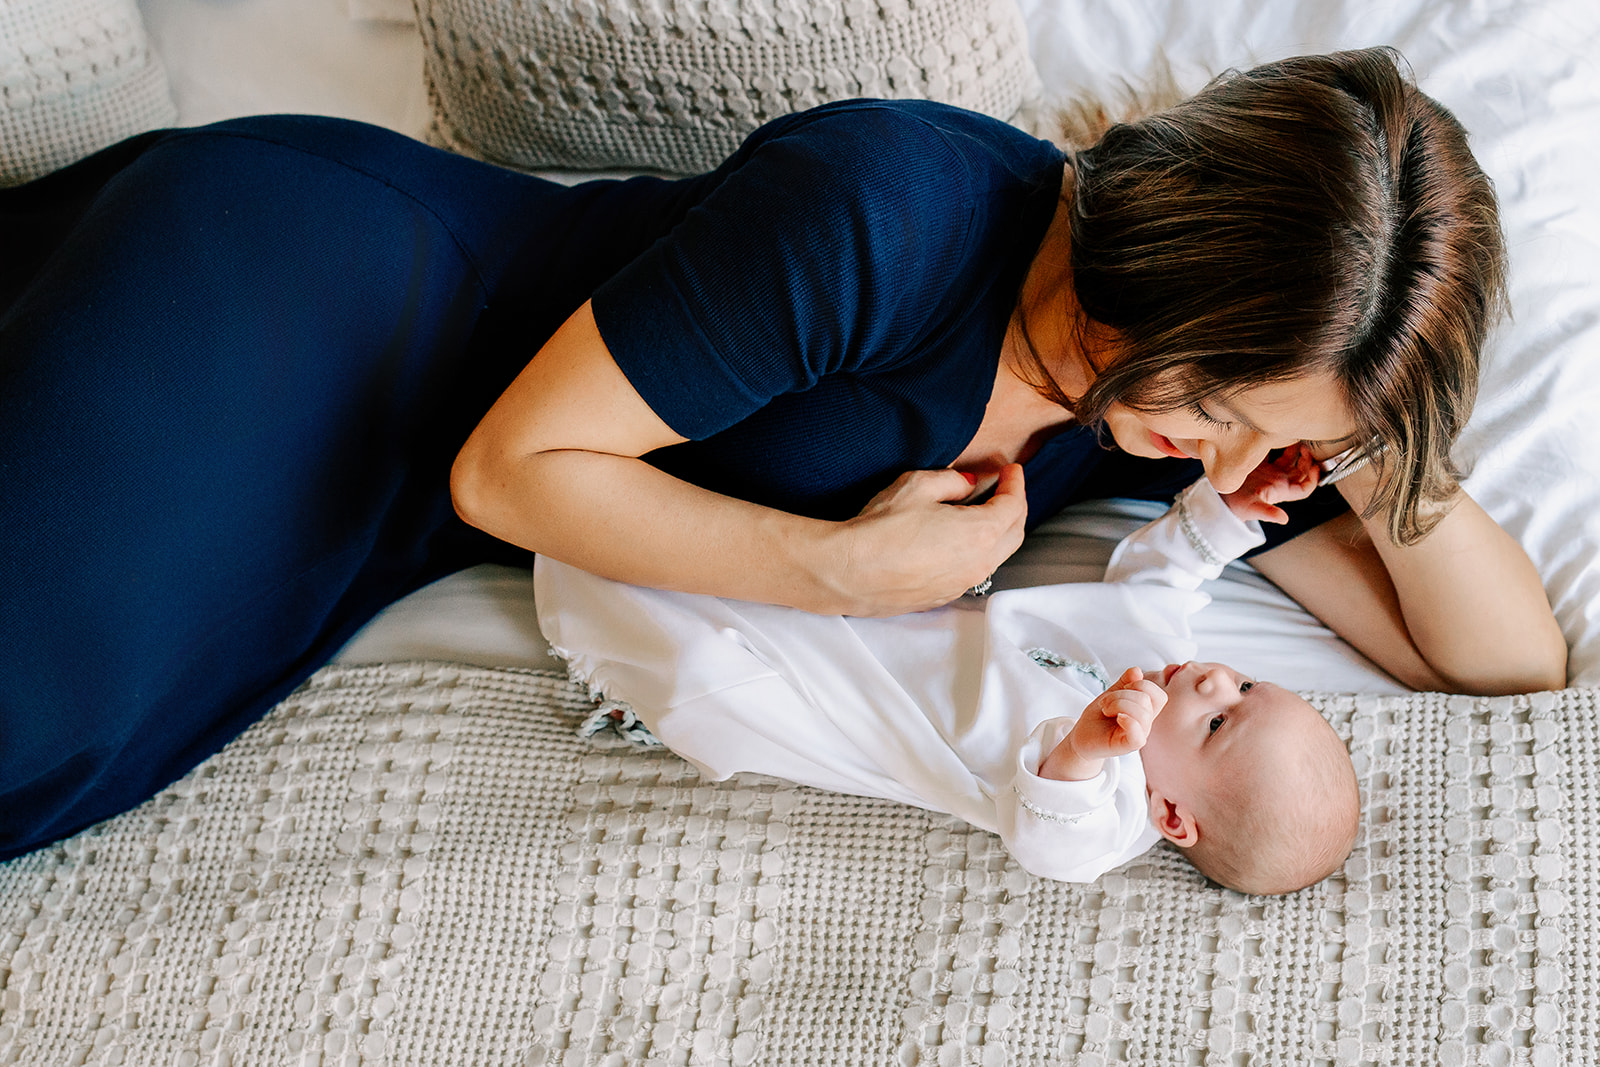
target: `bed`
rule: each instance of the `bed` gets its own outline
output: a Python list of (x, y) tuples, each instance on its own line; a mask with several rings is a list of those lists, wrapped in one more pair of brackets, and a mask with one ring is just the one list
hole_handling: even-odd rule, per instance
[[(693, 168), (765, 108), (827, 92), (940, 95), (1045, 131), (1052, 100), (1114, 92), (1165, 65), (1190, 89), (1222, 69), (1304, 52), (1386, 43), (1402, 49), (1423, 87), (1457, 112), (1500, 193), (1511, 252), (1513, 317), (1492, 338), (1479, 403), (1457, 452), (1470, 491), (1530, 551), (1572, 649), (1566, 690), (1485, 700), (1406, 692), (1241, 563), (1218, 580), (1194, 630), (1205, 654), (1306, 690), (1349, 742), (1364, 794), (1364, 830), (1344, 871), (1308, 892), (1268, 901), (1212, 888), (1162, 848), (1084, 887), (1043, 882), (1017, 869), (992, 837), (942, 815), (750, 777), (708, 784), (672, 755), (575, 733), (595, 705), (547, 653), (526, 570), (484, 566), (442, 580), (387, 609), (301, 690), (222, 752), (138, 810), (0, 868), (0, 1064), (1163, 1064), (1579, 1064), (1600, 1061), (1600, 865), (1584, 814), (1600, 800), (1600, 136), (1600, 8), (1591, 1), (853, 0), (849, 2), (572, 0), (6, 0), (0, 17), (0, 180), (18, 181), (137, 129), (272, 110), (345, 115), (569, 180), (587, 173)], [(1147, 504), (1106, 501), (1044, 524), (996, 579), (1001, 586), (1096, 579), (1118, 537), (1156, 512)], [(761, 41), (798, 25), (836, 32), (822, 72), (769, 69), (796, 57), (754, 47), (706, 70), (705, 34)], [(719, 94), (736, 121), (688, 130), (697, 94)], [(654, 126), (618, 121), (643, 95), (662, 117)], [(876, 20), (899, 28), (881, 40), (858, 30)]]

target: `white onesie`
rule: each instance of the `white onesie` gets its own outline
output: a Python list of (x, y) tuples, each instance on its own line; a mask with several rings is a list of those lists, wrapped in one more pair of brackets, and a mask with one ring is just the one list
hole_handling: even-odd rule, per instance
[(1168, 513), (1125, 538), (1111, 559), (1104, 581), (1006, 590), (930, 611), (880, 619), (814, 615), (795, 609), (624, 585), (542, 557), (535, 564), (535, 596), (542, 632), (576, 677), (611, 699), (627, 703), (662, 742), (714, 780), (753, 771), (828, 790), (885, 798), (950, 813), (1000, 835), (1017, 862), (1037, 876), (1087, 882), (1151, 847), (1159, 838), (1148, 818), (1143, 769), (1137, 753), (1107, 761), (1099, 777), (1082, 783), (1043, 779), (1034, 772), (1089, 702), (1130, 665), (1150, 671), (1195, 656), (1187, 618), (1210, 600), (1196, 589), (1234, 557), (1264, 541), (1258, 524), (1237, 519), (1204, 478), (1185, 491)]

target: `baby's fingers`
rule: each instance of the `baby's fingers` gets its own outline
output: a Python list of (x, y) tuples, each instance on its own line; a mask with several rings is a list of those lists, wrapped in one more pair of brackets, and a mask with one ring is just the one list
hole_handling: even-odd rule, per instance
[(1149, 707), (1149, 717), (1153, 718), (1165, 705), (1167, 701), (1167, 695), (1158, 684), (1149, 679), (1143, 679), (1138, 687), (1138, 692), (1148, 699)]
[(1137, 689), (1144, 678), (1142, 670), (1135, 666), (1127, 668), (1107, 689), (1108, 692), (1113, 691)]
[(1320, 465), (1313, 457), (1310, 449), (1302, 447), (1298, 453), (1295, 465), (1292, 473), (1296, 484), (1304, 489), (1314, 488), (1320, 479)]
[(1134, 714), (1125, 713), (1118, 715), (1117, 722), (1119, 731), (1126, 743), (1128, 752), (1142, 748), (1148, 739), (1149, 731), (1148, 722), (1142, 720)]

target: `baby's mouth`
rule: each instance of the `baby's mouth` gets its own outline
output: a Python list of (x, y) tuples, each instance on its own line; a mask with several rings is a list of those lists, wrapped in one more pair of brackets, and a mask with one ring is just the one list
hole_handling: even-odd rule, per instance
[(1161, 684), (1164, 686), (1170, 684), (1172, 677), (1183, 668), (1181, 664), (1169, 664), (1161, 671)]

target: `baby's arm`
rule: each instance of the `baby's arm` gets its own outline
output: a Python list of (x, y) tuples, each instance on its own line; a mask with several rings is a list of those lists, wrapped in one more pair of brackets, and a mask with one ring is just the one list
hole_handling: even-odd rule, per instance
[(1039, 723), (1016, 754), (1015, 776), (1009, 788), (1001, 787), (994, 797), (999, 832), (1010, 854), (1026, 869), (1038, 876), (1072, 882), (1088, 882), (1149, 848), (1158, 838), (1148, 816), (1145, 782), (1137, 752), (1147, 739), (1151, 723), (1166, 701), (1164, 693), (1136, 669), (1130, 669), (1108, 690), (1094, 699), (1074, 721), (1069, 715)]
[(1248, 475), (1239, 490), (1221, 496), (1232, 513), (1244, 521), (1254, 520), (1281, 524), (1288, 521), (1288, 514), (1275, 504), (1306, 498), (1316, 487), (1320, 476), (1320, 467), (1305, 444), (1297, 443), (1284, 449), (1277, 458), (1264, 462)]
[(1129, 667), (1117, 681), (1088, 705), (1070, 731), (1041, 762), (1038, 771), (1040, 777), (1064, 781), (1086, 781), (1100, 775), (1106, 759), (1135, 752), (1142, 748), (1149, 734), (1151, 724), (1166, 702), (1166, 694), (1153, 682), (1145, 678), (1138, 667)]
[(1175, 503), (1163, 516), (1139, 528), (1119, 542), (1104, 575), (1105, 582), (1164, 586), (1193, 591), (1204, 581), (1218, 577), (1227, 563), (1265, 541), (1259, 523), (1237, 515), (1203, 476), (1181, 493)]

